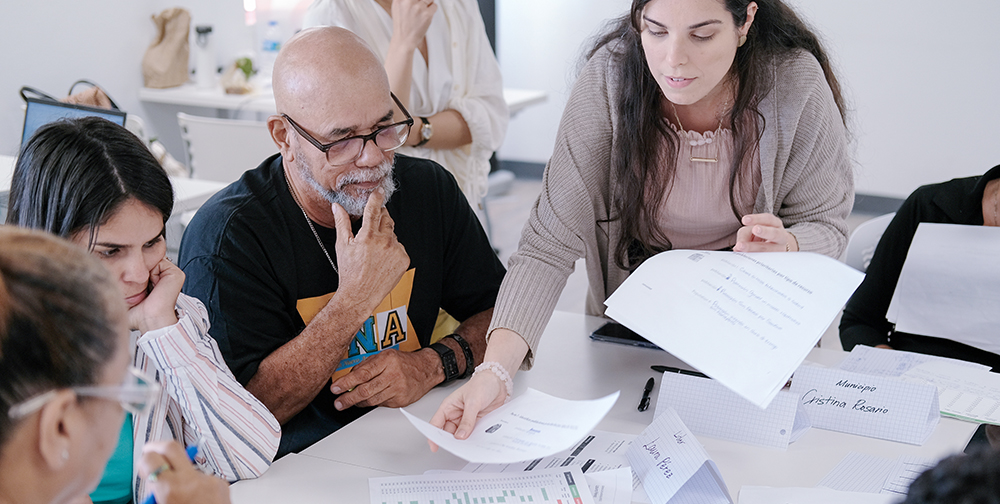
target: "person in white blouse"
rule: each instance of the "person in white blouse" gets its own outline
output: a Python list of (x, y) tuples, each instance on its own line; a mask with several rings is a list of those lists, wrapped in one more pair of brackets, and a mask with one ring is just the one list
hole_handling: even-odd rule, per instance
[(306, 11), (303, 27), (338, 26), (352, 31), (368, 43), (382, 60), (390, 81), (391, 90), (418, 121), (400, 153), (435, 160), (453, 174), (472, 205), (475, 209), (487, 190), (490, 157), (503, 141), (509, 119), (499, 66), (493, 53), (475, 0), (316, 0)]
[(78, 244), (99, 258), (119, 284), (128, 310), (131, 364), (165, 391), (145, 411), (127, 417), (116, 450), (92, 499), (96, 502), (140, 502), (147, 496), (146, 480), (138, 475), (143, 445), (151, 441), (175, 441), (201, 447), (199, 463), (205, 471), (230, 481), (258, 476), (269, 467), (280, 441), (280, 425), (266, 407), (239, 384), (228, 368), (214, 339), (209, 334), (209, 316), (202, 302), (180, 292), (186, 275), (166, 258), (164, 229), (173, 205), (173, 191), (167, 175), (139, 139), (120, 126), (95, 116), (52, 123), (39, 129), (21, 151), (12, 177), (7, 224), (44, 230)]

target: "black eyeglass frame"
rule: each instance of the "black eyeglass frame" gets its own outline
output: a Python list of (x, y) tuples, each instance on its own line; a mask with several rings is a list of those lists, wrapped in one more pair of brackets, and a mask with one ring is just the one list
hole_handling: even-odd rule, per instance
[[(372, 141), (376, 146), (384, 152), (393, 151), (404, 145), (407, 138), (414, 123), (414, 119), (393, 93), (389, 93), (393, 100), (406, 117), (405, 120), (382, 127), (366, 135), (357, 135), (343, 138), (327, 144), (322, 143), (307, 132), (290, 117), (286, 114), (282, 112), (281, 116), (288, 121), (297, 132), (301, 135), (310, 143), (327, 156), (327, 161), (330, 162), (328, 153), (331, 148), (339, 143), (346, 142), (356, 139), (363, 139), (362, 145), (355, 157), (349, 161), (333, 165), (337, 166), (345, 165), (357, 160), (364, 151), (368, 141)], [(384, 131), (391, 128), (397, 127), (404, 124), (407, 126), (406, 132), (400, 145), (390, 149), (383, 149), (375, 140), (378, 135)]]

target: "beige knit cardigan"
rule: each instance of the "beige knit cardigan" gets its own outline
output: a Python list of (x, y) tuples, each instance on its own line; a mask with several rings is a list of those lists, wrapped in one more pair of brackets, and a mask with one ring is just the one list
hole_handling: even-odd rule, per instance
[[(577, 259), (586, 258), (589, 287), (586, 308), (589, 315), (603, 315), (605, 299), (625, 280), (629, 273), (613, 264), (620, 222), (612, 219), (612, 189), (618, 181), (610, 168), (614, 142), (617, 112), (613, 107), (616, 93), (615, 62), (607, 45), (589, 60), (578, 78), (561, 119), (554, 151), (545, 171), (542, 189), (522, 232), (518, 250), (509, 261), (507, 273), (498, 296), (489, 332), (496, 328), (507, 328), (521, 335), (530, 347), (521, 369), (530, 369), (538, 342)], [(794, 51), (774, 67), (774, 87), (758, 106), (766, 124), (759, 146), (762, 181), (753, 212), (776, 214), (797, 239), (800, 249), (839, 257), (847, 244), (847, 219), (854, 201), (854, 181), (845, 128), (819, 63), (806, 51)]]

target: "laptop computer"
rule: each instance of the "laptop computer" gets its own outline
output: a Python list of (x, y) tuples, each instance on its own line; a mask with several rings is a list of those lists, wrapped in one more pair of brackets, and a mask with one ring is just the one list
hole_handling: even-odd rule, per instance
[(126, 113), (119, 110), (97, 108), (43, 99), (28, 97), (26, 107), (21, 146), (25, 145), (37, 129), (46, 124), (65, 118), (75, 118), (93, 116), (101, 117), (121, 126), (125, 125)]

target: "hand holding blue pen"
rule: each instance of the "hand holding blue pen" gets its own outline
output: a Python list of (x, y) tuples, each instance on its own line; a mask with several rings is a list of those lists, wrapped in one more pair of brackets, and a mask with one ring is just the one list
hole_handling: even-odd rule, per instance
[[(163, 472), (171, 469), (168, 463), (163, 463), (148, 476), (149, 481), (155, 483), (158, 479), (160, 474)], [(190, 462), (194, 463), (199, 451), (199, 444), (194, 444), (194, 445), (187, 447), (185, 451)], [(150, 492), (149, 496), (143, 501), (143, 504), (157, 504), (156, 498), (154, 493)]]
[[(228, 483), (222, 479), (200, 472), (192, 462), (198, 455), (200, 442), (186, 449), (174, 441), (148, 442), (143, 448), (142, 458), (138, 461), (140, 475), (147, 478), (149, 495), (142, 504), (222, 504), (230, 502)], [(154, 495), (160, 495), (158, 500)]]

